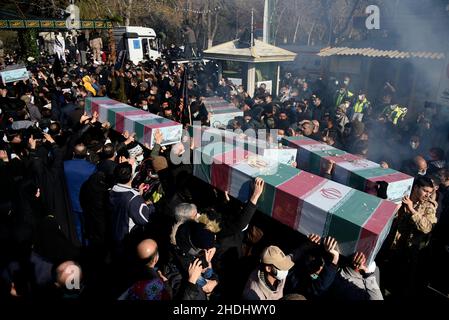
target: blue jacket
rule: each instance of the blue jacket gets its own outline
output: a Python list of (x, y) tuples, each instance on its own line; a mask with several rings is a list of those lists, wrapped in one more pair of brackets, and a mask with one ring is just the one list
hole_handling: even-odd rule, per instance
[(139, 192), (125, 185), (117, 184), (112, 189), (110, 192), (110, 202), (112, 210), (112, 233), (113, 239), (116, 244), (120, 244), (124, 239), (126, 235), (130, 233), (133, 228), (137, 226), (144, 226), (149, 223), (151, 215), (156, 211), (153, 205), (148, 206)]
[(64, 161), (64, 169), (68, 191), (71, 202), (72, 211), (77, 212), (83, 212), (80, 204), (79, 198), (81, 187), (96, 170), (96, 166), (86, 160), (78, 159), (73, 159), (75, 160)]

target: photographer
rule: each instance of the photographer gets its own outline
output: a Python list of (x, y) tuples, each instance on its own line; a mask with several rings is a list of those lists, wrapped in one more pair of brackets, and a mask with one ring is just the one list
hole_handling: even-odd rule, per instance
[[(183, 300), (207, 300), (218, 284), (218, 278), (213, 270), (212, 261), (216, 251), (216, 233), (219, 232), (218, 224), (208, 220), (207, 224), (199, 222), (195, 220), (188, 220), (179, 227), (176, 236), (176, 241), (177, 245), (172, 248), (172, 260), (167, 264), (163, 273), (167, 276), (174, 291), (175, 296)], [(201, 270), (193, 279), (191, 273), (192, 269), (198, 269), (201, 265)]]

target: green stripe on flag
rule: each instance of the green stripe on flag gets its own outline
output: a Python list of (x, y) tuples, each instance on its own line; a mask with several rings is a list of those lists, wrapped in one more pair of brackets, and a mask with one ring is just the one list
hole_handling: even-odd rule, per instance
[(264, 175), (260, 176), (265, 182), (265, 189), (258, 201), (257, 205), (260, 211), (267, 213), (272, 213), (272, 211), (276, 193), (276, 188), (280, 185), (286, 182), (299, 174), (300, 170), (284, 164), (279, 164), (276, 174), (270, 175)]
[(392, 169), (384, 169), (379, 166), (379, 168), (375, 168), (360, 170), (354, 173), (366, 179), (384, 176), (398, 173), (398, 172)]
[(135, 131), (135, 135), (136, 133), (137, 140), (142, 140), (144, 136), (145, 130), (145, 125), (139, 122), (135, 122), (135, 127), (134, 125)]
[(329, 219), (326, 223), (326, 234), (337, 239), (342, 246), (349, 245), (354, 248), (350, 248), (345, 247), (345, 251), (355, 249), (362, 229), (365, 224), (370, 218), (372, 216), (382, 200), (381, 199), (356, 190), (350, 194), (350, 196), (341, 201), (339, 205), (330, 211)]
[(173, 121), (160, 117), (154, 117), (156, 118), (147, 119), (137, 120), (137, 122), (145, 126), (150, 125), (148, 126), (159, 124), (171, 122)]
[(334, 150), (318, 151), (313, 151), (310, 153), (309, 160), (309, 165), (308, 170), (310, 173), (319, 174), (321, 173), (321, 162), (322, 158), (328, 157), (331, 156), (340, 156), (346, 154), (346, 153), (347, 152), (336, 149), (332, 149)]
[(132, 107), (128, 106), (129, 107), (123, 107), (111, 109), (108, 109), (108, 113), (107, 119), (108, 117), (108, 122), (110, 122), (111, 126), (115, 128), (116, 122), (116, 113), (118, 112), (135, 111), (136, 109)]
[(349, 185), (350, 187), (363, 191), (365, 191), (366, 187), (366, 181), (370, 178), (378, 177), (391, 174), (397, 173), (397, 171), (390, 169), (384, 169), (380, 167), (379, 168), (363, 169), (365, 170), (354, 171), (350, 172)]
[(210, 184), (211, 182), (211, 164), (213, 161), (213, 157), (225, 153), (229, 151), (234, 150), (233, 146), (229, 144), (217, 143), (213, 143), (205, 147), (194, 149), (194, 162), (195, 160), (194, 169), (194, 175), (204, 181)]

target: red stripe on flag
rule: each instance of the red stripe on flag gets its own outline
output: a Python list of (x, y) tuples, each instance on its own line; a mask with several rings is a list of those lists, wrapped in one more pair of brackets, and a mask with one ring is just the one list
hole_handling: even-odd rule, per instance
[(318, 186), (327, 181), (324, 178), (302, 171), (298, 175), (278, 186), (276, 192), (273, 208), (273, 218), (291, 227), (296, 231), (299, 224), (304, 199)]
[(315, 145), (324, 144), (311, 139), (306, 139), (304, 140), (289, 140), (288, 146), (296, 149), (302, 146), (311, 145)]
[(104, 100), (102, 99), (97, 99), (99, 100), (92, 99), (91, 104), (92, 108), (92, 112), (99, 112), (99, 106), (102, 105), (114, 105), (122, 103), (111, 99)]
[(327, 180), (319, 176), (308, 173), (302, 170), (298, 175), (278, 186), (278, 189), (282, 190), (291, 194), (298, 198), (304, 199), (306, 197), (317, 187), (321, 184), (327, 181)]
[(412, 179), (413, 177), (410, 176), (400, 172), (398, 172), (398, 173), (386, 175), (378, 177), (372, 178), (370, 178), (367, 180), (373, 182), (384, 181), (388, 183), (391, 183), (399, 181), (408, 180)]
[(231, 168), (229, 165), (221, 163), (217, 163), (214, 161), (211, 166), (211, 185), (214, 187), (218, 188), (223, 191), (229, 191), (229, 188), (231, 176)]
[(346, 162), (353, 161), (360, 159), (361, 158), (352, 154), (346, 153), (346, 154), (338, 156), (328, 156), (323, 158), (323, 159), (332, 160), (336, 163), (342, 163)]
[(211, 185), (224, 191), (229, 191), (230, 186), (231, 182), (231, 178), (232, 166), (246, 160), (248, 157), (249, 152), (243, 149), (237, 148), (232, 150), (221, 154), (213, 156), (213, 162), (211, 166)]
[(272, 217), (278, 221), (296, 230), (297, 230), (300, 214), (302, 207), (303, 201), (294, 195), (281, 189), (277, 189), (273, 206)]
[(397, 205), (390, 201), (384, 201), (381, 202), (381, 203), (362, 228), (357, 246), (357, 252), (363, 252), (366, 256), (368, 258), (372, 251), (375, 249), (379, 236), (388, 222), (393, 216), (395, 214)]
[(116, 119), (115, 130), (121, 133), (122, 132), (124, 131), (124, 124), (125, 118), (126, 116), (130, 116), (146, 114), (148, 112), (146, 112), (142, 110), (132, 110), (134, 111), (117, 112), (116, 115)]
[(247, 159), (249, 155), (252, 155), (246, 150), (238, 148), (234, 148), (233, 150), (220, 154), (214, 156), (213, 159), (214, 163), (221, 164), (225, 164), (229, 166), (233, 166)]

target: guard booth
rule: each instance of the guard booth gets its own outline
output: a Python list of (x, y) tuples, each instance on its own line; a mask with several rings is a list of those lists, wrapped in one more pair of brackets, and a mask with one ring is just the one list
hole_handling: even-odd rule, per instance
[(215, 60), (219, 66), (219, 78), (225, 77), (232, 81), (235, 85), (243, 85), (249, 94), (252, 96), (257, 88), (263, 83), (265, 83), (268, 91), (274, 96), (279, 95), (280, 73), (280, 63), (294, 61), (297, 54), (255, 39), (254, 46), (244, 48), (239, 44), (239, 40), (235, 40), (212, 47), (204, 52), (204, 58), (207, 59)]

